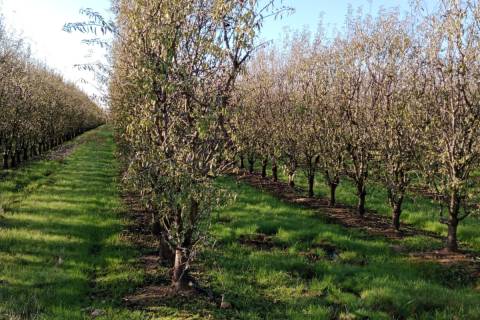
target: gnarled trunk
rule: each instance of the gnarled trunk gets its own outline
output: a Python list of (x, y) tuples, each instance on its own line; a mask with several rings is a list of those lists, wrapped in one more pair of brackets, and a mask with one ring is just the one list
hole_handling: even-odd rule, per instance
[(9, 156), (6, 152), (3, 157), (3, 169), (9, 169)]
[(253, 174), (254, 172), (255, 159), (253, 157), (249, 157), (248, 161), (249, 165), (249, 168), (248, 169), (250, 174)]
[(242, 155), (240, 155), (240, 169), (245, 169), (244, 156)]
[(175, 253), (175, 257), (172, 278), (172, 285), (176, 291), (182, 291), (188, 288), (188, 283), (186, 275), (186, 258), (184, 252), (181, 248), (176, 248)]
[(446, 249), (449, 251), (453, 252), (458, 251), (457, 229), (458, 225), (458, 221), (449, 221), (448, 226), (448, 231), (447, 244)]
[(295, 171), (289, 171), (288, 174), (288, 182), (289, 186), (293, 188), (294, 186), (295, 188), (295, 180), (294, 182)]
[(14, 168), (16, 168), (18, 163), (17, 162), (17, 158), (15, 153), (14, 152), (11, 156), (11, 166)]
[(277, 163), (275, 158), (272, 158), (272, 169), (271, 167), (272, 172), (272, 176), (274, 181), (277, 182), (278, 180), (278, 170)]
[(166, 240), (166, 232), (158, 220), (156, 220), (154, 214), (152, 217), (153, 222), (152, 225), (152, 234), (159, 239), (159, 255), (162, 260), (168, 264), (166, 265), (173, 266), (174, 264), (174, 253)]

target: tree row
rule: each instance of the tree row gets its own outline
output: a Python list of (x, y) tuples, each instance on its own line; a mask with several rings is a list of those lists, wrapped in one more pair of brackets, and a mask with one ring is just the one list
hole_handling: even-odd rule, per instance
[(85, 131), (96, 127), (105, 121), (104, 112), (84, 93), (74, 85), (64, 80), (60, 75), (34, 60), (30, 56), (28, 47), (17, 37), (9, 35), (2, 24), (0, 28), (0, 105), (2, 109), (0, 116), (0, 146), (3, 157), (3, 167), (7, 169), (33, 157)]
[(434, 191), (438, 203), (448, 211), (448, 217), (441, 220), (448, 226), (447, 250), (457, 251), (457, 228), (459, 223), (477, 210), (479, 201), (475, 191), (479, 184), (474, 174), (479, 168), (480, 148), (480, 6), (477, 1), (455, 1), (443, 0), (433, 15), (402, 15), (394, 10), (383, 10), (376, 16), (351, 13), (346, 20), (345, 29), (330, 36), (321, 27), (313, 37), (307, 30), (287, 35), (282, 46), (270, 46), (260, 51), (242, 76), (236, 91), (236, 111), (232, 117), (231, 130), (243, 167), (248, 161), (249, 170), (253, 171), (255, 161), (261, 161), (262, 175), (266, 176), (267, 163), (271, 163), (273, 179), (277, 179), (279, 163), (285, 168), (289, 182), (293, 186), (296, 172), (303, 172), (308, 180), (308, 194), (313, 196), (316, 173), (322, 174), (331, 191), (330, 202), (335, 205), (335, 190), (344, 176), (354, 182), (358, 199), (358, 214), (364, 216), (368, 180), (385, 185), (392, 212), (392, 226), (399, 230), (402, 204), (408, 187), (413, 183), (425, 183)]

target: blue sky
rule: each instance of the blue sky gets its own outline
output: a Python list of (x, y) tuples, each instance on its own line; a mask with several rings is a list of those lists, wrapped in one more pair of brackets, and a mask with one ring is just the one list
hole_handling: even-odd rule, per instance
[(362, 8), (363, 12), (374, 14), (382, 7), (389, 8), (393, 7), (398, 8), (403, 12), (409, 10), (409, 0), (284, 0), (282, 4), (295, 9), (295, 13), (278, 20), (271, 19), (265, 23), (262, 33), (262, 36), (267, 40), (276, 39), (280, 37), (285, 27), (295, 30), (306, 27), (315, 32), (321, 15), (325, 28), (329, 31), (335, 28), (342, 28), (346, 16), (350, 5), (355, 9)]
[[(81, 40), (85, 37), (80, 34), (69, 34), (62, 31), (63, 23), (68, 22), (82, 21), (83, 17), (78, 13), (81, 8), (92, 8), (105, 14), (110, 6), (110, 0), (0, 0), (1, 8), (7, 24), (10, 30), (22, 35), (30, 45), (34, 56), (60, 72), (68, 79), (75, 82), (89, 92), (95, 92), (94, 88), (90, 85), (81, 84), (81, 79), (85, 79), (90, 82), (94, 82), (90, 74), (80, 72), (74, 68), (74, 64), (83, 63), (99, 58), (99, 53), (93, 52), (86, 46), (81, 44)], [(265, 24), (261, 36), (266, 40), (272, 40), (280, 37), (284, 28), (299, 29), (306, 26), (315, 31), (321, 14), (328, 30), (334, 27), (341, 28), (350, 3), (354, 8), (363, 7), (364, 12), (376, 13), (381, 6), (388, 7), (398, 7), (403, 11), (408, 9), (409, 0), (284, 0), (282, 4), (295, 8), (295, 13), (280, 20), (269, 19)], [(434, 3), (437, 0), (425, 0)]]

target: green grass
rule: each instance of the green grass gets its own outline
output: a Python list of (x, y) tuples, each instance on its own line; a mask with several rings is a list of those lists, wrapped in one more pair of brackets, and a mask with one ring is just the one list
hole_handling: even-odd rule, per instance
[[(447, 226), (439, 222), (441, 208), (430, 199), (417, 194), (408, 193), (403, 203), (401, 221), (404, 223), (408, 223), (425, 230), (436, 232), (444, 236), (447, 236)], [(458, 237), (460, 242), (460, 246), (466, 246), (476, 251), (480, 252), (480, 218), (476, 216), (472, 216), (461, 222), (458, 228)], [(391, 208), (389, 207), (386, 189), (378, 183), (368, 181), (367, 188), (366, 206), (367, 210), (372, 210), (382, 215), (390, 217), (391, 213)], [(337, 189), (337, 202), (353, 206), (356, 206), (357, 202), (356, 189), (352, 181), (347, 178), (343, 178), (340, 183)], [(329, 197), (330, 191), (322, 175), (317, 173), (314, 189), (316, 196)], [(306, 190), (308, 185), (305, 175), (299, 170), (295, 179), (296, 185)], [(287, 182), (287, 177), (283, 170), (279, 170), (279, 180)], [(444, 208), (443, 216), (449, 215)]]
[(135, 288), (142, 280), (142, 270), (134, 265), (138, 254), (131, 245), (119, 237), (125, 223), (121, 217), (121, 204), (116, 185), (118, 171), (114, 156), (114, 147), (110, 130), (104, 127), (83, 135), (75, 140), (79, 147), (65, 160), (51, 161), (45, 160), (31, 163), (18, 170), (11, 171), (0, 182), (1, 201), (4, 211), (0, 221), (0, 319), (84, 319), (91, 308), (105, 310), (107, 319), (125, 319), (125, 313), (132, 319), (136, 314), (123, 309), (120, 298)]
[[(391, 247), (392, 243), (382, 238), (372, 238), (360, 232), (346, 229), (334, 224), (328, 224), (315, 212), (282, 202), (274, 197), (228, 178), (222, 178), (220, 184), (238, 193), (236, 203), (218, 212), (213, 233), (217, 243), (214, 249), (206, 250), (202, 256), (207, 277), (216, 292), (225, 293), (228, 300), (234, 304), (235, 309), (224, 315), (228, 318), (249, 319), (451, 319), (480, 319), (480, 293), (474, 279), (470, 279), (461, 269), (447, 268), (430, 263), (415, 262), (406, 256), (396, 253)], [(270, 234), (274, 248), (262, 250), (253, 246), (240, 243), (241, 236), (259, 234)], [(406, 245), (416, 246), (423, 240), (413, 238)], [(305, 253), (314, 254), (319, 260), (309, 260)], [(336, 253), (332, 256), (328, 248), (335, 248)]]
[[(102, 310), (104, 315), (95, 319), (452, 319), (480, 319), (480, 284), (460, 268), (447, 268), (431, 263), (413, 261), (406, 255), (396, 252), (391, 246), (400, 244), (377, 237), (371, 237), (361, 232), (326, 223), (318, 213), (285, 203), (272, 196), (227, 177), (219, 179), (217, 184), (237, 194), (235, 202), (215, 212), (212, 232), (213, 244), (201, 253), (193, 269), (201, 284), (210, 288), (218, 295), (223, 294), (233, 305), (232, 309), (220, 309), (206, 298), (188, 298), (160, 299), (143, 311), (126, 308), (121, 299), (143, 284), (164, 284), (167, 276), (166, 269), (156, 278), (144, 274), (138, 258), (141, 253), (120, 235), (126, 223), (118, 190), (118, 165), (114, 158), (114, 146), (110, 128), (104, 127), (81, 136), (76, 142), (79, 147), (64, 161), (39, 161), (9, 172), (0, 182), (1, 201), (4, 211), (0, 220), (0, 319), (90, 319), (91, 310)], [(421, 237), (413, 237), (400, 242), (407, 249), (418, 250), (441, 246), (441, 244)], [(248, 244), (245, 240), (259, 234), (268, 235), (265, 248)], [(347, 197), (349, 185), (345, 184), (339, 189), (339, 200), (347, 203), (353, 199)], [(322, 192), (322, 186), (317, 184), (317, 192)]]

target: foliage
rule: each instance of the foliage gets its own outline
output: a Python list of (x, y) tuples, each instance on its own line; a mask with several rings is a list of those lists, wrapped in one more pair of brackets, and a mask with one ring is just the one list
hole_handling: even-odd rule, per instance
[(152, 220), (160, 231), (161, 237), (175, 253), (173, 283), (179, 289), (186, 285), (186, 275), (190, 262), (196, 254), (198, 246), (204, 242), (211, 209), (224, 201), (223, 192), (212, 185), (212, 178), (228, 165), (227, 157), (231, 144), (226, 122), (231, 108), (231, 93), (243, 65), (255, 48), (255, 39), (266, 12), (271, 9), (271, 0), (263, 8), (256, 0), (242, 1), (195, 1), (187, 0), (165, 1), (122, 0), (115, 3), (118, 33), (114, 45), (114, 72), (110, 87), (112, 111), (121, 153), (127, 166), (126, 181), (141, 194), (144, 205), (155, 213)]
[(9, 37), (3, 27), (0, 26), (0, 103), (2, 110), (0, 117), (0, 151), (3, 155), (3, 165), (5, 169), (17, 165), (22, 161), (26, 160), (85, 131), (96, 127), (105, 121), (103, 111), (84, 93), (53, 71), (33, 60), (21, 39)]
[(330, 38), (326, 37), (322, 25), (313, 37), (305, 31), (286, 38), (283, 47), (271, 47), (258, 54), (238, 84), (238, 109), (234, 118), (240, 132), (235, 132), (238, 153), (252, 153), (252, 158), (279, 157), (287, 167), (291, 187), (296, 169), (302, 169), (307, 177), (309, 196), (313, 196), (313, 186), (317, 169), (321, 169), (330, 188), (331, 205), (335, 203), (335, 192), (341, 176), (347, 176), (355, 183), (358, 200), (357, 206), (360, 216), (365, 213), (366, 186), (369, 179), (381, 181), (387, 190), (389, 203), (392, 213), (392, 226), (398, 231), (405, 193), (412, 180), (420, 178), (429, 183), (442, 207), (447, 206), (449, 217), (441, 220), (449, 226), (447, 250), (457, 250), (456, 230), (459, 223), (478, 208), (476, 188), (479, 180), (471, 174), (480, 167), (480, 108), (478, 101), (480, 38), (478, 25), (480, 21), (480, 2), (471, 0), (463, 1), (443, 0), (431, 15), (419, 16), (403, 16), (396, 10), (380, 10), (377, 16), (349, 13), (345, 23), (345, 30)]

